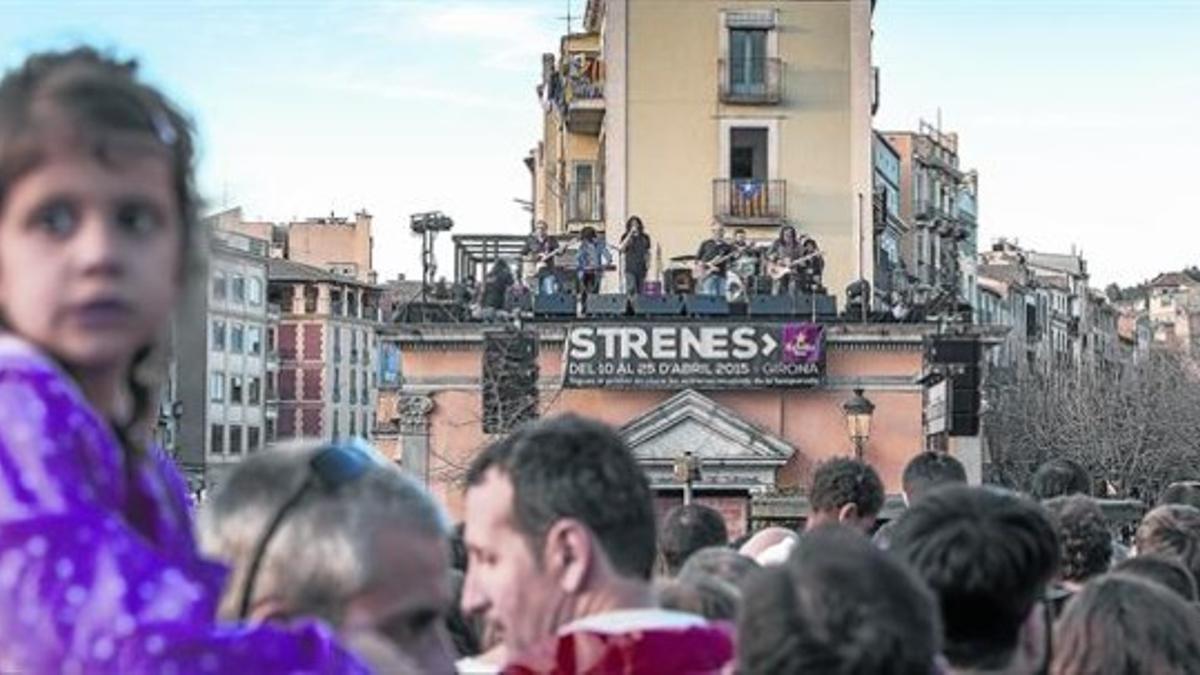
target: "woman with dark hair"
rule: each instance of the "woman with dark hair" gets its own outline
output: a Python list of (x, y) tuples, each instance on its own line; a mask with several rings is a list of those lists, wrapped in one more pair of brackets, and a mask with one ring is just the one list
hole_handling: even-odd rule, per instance
[(651, 244), (650, 238), (645, 232), (644, 224), (636, 214), (628, 219), (619, 247), (622, 257), (626, 293), (632, 296), (642, 293), (647, 274)]

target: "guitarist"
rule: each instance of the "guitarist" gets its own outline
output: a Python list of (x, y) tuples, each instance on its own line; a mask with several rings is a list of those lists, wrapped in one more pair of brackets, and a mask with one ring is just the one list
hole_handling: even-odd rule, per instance
[(556, 293), (559, 289), (555, 267), (555, 257), (560, 251), (560, 244), (556, 239), (548, 234), (548, 225), (543, 221), (539, 221), (536, 227), (535, 234), (527, 240), (522, 254), (525, 259), (536, 264), (536, 289), (539, 294), (548, 295)]
[(803, 262), (804, 248), (797, 236), (796, 229), (792, 226), (788, 225), (781, 228), (779, 236), (776, 241), (772, 243), (767, 255), (774, 268), (787, 270), (780, 274), (773, 273), (774, 282), (773, 292), (777, 295), (788, 293), (795, 293), (801, 290), (801, 266)]
[(697, 254), (698, 263), (699, 291), (700, 295), (708, 295), (725, 296), (726, 290), (727, 272), (730, 260), (736, 255), (737, 251), (725, 238), (725, 233), (723, 225), (716, 221), (712, 227), (712, 237), (701, 244)]

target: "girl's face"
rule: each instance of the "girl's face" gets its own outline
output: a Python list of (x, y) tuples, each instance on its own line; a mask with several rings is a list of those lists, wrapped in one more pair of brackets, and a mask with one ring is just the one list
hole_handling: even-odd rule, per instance
[(0, 209), (0, 312), (10, 329), (76, 369), (101, 369), (125, 366), (139, 348), (154, 341), (165, 326), (180, 291), (182, 228), (178, 202), (173, 191), (171, 166), (165, 155), (147, 151), (122, 153), (121, 157), (102, 163), (87, 153), (63, 149), (56, 151), (12, 184)]

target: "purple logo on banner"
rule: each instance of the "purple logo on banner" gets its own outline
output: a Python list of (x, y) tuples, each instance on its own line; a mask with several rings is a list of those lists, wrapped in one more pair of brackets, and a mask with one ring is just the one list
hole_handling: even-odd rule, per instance
[(823, 346), (823, 331), (821, 325), (802, 323), (786, 324), (782, 327), (782, 362), (792, 364), (814, 364), (820, 362)]

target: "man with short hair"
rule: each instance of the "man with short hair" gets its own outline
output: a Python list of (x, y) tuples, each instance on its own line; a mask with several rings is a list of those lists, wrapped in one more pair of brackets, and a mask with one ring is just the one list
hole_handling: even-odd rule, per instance
[[(842, 457), (836, 457), (820, 464), (815, 470), (809, 493), (810, 513), (806, 521), (805, 530), (809, 531), (828, 524), (843, 524), (865, 535), (871, 532), (884, 503), (885, 495), (882, 481), (871, 466), (859, 460)], [(763, 566), (780, 565), (787, 560), (794, 548), (805, 545), (802, 539), (793, 536), (786, 538), (755, 556), (755, 560)]]
[[(227, 479), (199, 511), (198, 538), (202, 552), (229, 565), (233, 570), (218, 612), (224, 618), (286, 622), (299, 617), (320, 617), (346, 635), (368, 630), (380, 635), (415, 663), (418, 673), (452, 673), (456, 657), (444, 623), (454, 601), (449, 574), (448, 521), (427, 490), (367, 448), (358, 445), (337, 447), (336, 452), (361, 452), (369, 467), (354, 479), (336, 487), (325, 486), (312, 460), (333, 446), (279, 449), (251, 455), (235, 466)], [(253, 559), (274, 520), (283, 512), (282, 520), (267, 540), (258, 569), (252, 573)], [(253, 586), (246, 617), (240, 617), (244, 589)]]
[(520, 672), (717, 672), (732, 659), (733, 642), (727, 632), (694, 615), (657, 609), (650, 581), (656, 555), (655, 517), (648, 479), (621, 438), (608, 426), (570, 414), (530, 424), (484, 450), (473, 462), (467, 473), (465, 537), (470, 559), (462, 600), (464, 612), (479, 615), (502, 634), (510, 669)]
[(1033, 497), (1039, 500), (1043, 500), (1073, 494), (1092, 495), (1091, 479), (1086, 470), (1078, 463), (1073, 460), (1065, 458), (1054, 458), (1040, 465), (1032, 478), (1030, 491)]
[(870, 465), (858, 460), (838, 456), (819, 465), (814, 473), (809, 496), (811, 511), (806, 523), (806, 531), (835, 521), (866, 533), (873, 529), (876, 519), (883, 506), (885, 497), (883, 484), (875, 470)]
[(719, 512), (705, 505), (693, 503), (672, 508), (665, 516), (663, 522), (660, 547), (667, 576), (677, 576), (683, 565), (694, 552), (709, 546), (725, 546), (728, 542), (727, 528), (723, 518)]
[(876, 548), (856, 531), (836, 524), (823, 526), (807, 533), (799, 550), (784, 564), (763, 570), (747, 581), (739, 623), (739, 672), (748, 675), (851, 673), (902, 675), (939, 672), (935, 667), (940, 647), (940, 622), (935, 598), (911, 569)]
[(711, 229), (712, 237), (704, 241), (699, 248), (697, 254), (697, 271), (698, 293), (702, 295), (719, 296), (723, 297), (726, 293), (727, 274), (731, 259), (735, 253), (734, 246), (725, 239), (725, 230), (723, 224), (718, 221), (714, 221)]
[(922, 497), (901, 516), (893, 532), (890, 551), (913, 568), (938, 596), (945, 634), (945, 653), (951, 673), (1026, 675), (1046, 666), (1049, 656), (1050, 611), (1044, 596), (1060, 564), (1059, 538), (1044, 509), (1032, 500), (1014, 493), (990, 487), (947, 486)]
[[(948, 453), (933, 451), (922, 451), (909, 460), (902, 474), (902, 498), (907, 507), (936, 488), (946, 485), (967, 483), (965, 468), (958, 460)], [(880, 548), (887, 549), (890, 544), (891, 533), (895, 525), (895, 520), (886, 523), (876, 531), (873, 539)]]

